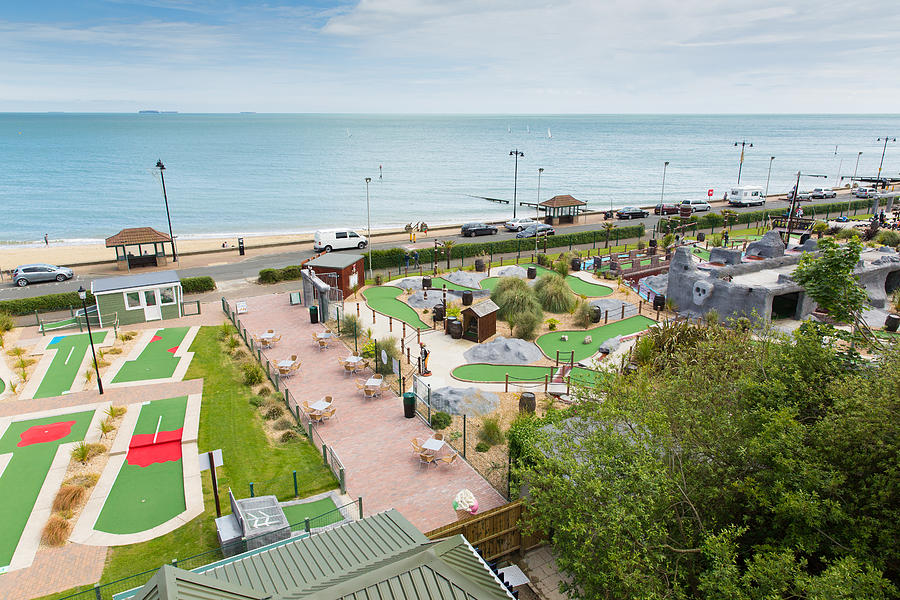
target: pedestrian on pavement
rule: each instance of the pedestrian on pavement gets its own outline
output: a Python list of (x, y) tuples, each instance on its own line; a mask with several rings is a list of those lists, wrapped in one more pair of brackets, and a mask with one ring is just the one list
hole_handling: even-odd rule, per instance
[(48, 246), (49, 246), (48, 234), (46, 233), (45, 232), (44, 237), (45, 245)]

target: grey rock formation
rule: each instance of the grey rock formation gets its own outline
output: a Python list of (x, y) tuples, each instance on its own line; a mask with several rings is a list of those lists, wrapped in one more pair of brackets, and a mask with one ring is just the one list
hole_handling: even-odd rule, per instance
[(447, 280), (458, 285), (476, 289), (480, 289), (480, 282), (487, 276), (482, 273), (458, 270), (451, 273), (443, 275), (442, 277)]
[(774, 258), (785, 255), (785, 246), (778, 231), (773, 230), (766, 233), (762, 239), (749, 243), (746, 249), (747, 256), (756, 256), (764, 258)]
[(502, 336), (496, 336), (491, 342), (480, 344), (471, 348), (464, 353), (465, 360), (470, 363), (513, 364), (529, 364), (541, 359), (543, 355), (539, 348), (534, 343), (515, 338), (506, 338)]
[(710, 262), (715, 263), (721, 263), (727, 265), (740, 264), (742, 257), (742, 252), (739, 250), (733, 250), (715, 247), (710, 250)]
[(431, 401), (433, 409), (457, 415), (488, 415), (499, 407), (499, 396), (494, 393), (483, 391), (475, 387), (457, 388), (447, 386), (431, 390)]
[(619, 336), (610, 338), (605, 341), (600, 345), (599, 350), (602, 353), (608, 354), (613, 352), (618, 349), (621, 345), (621, 340)]
[(527, 272), (525, 268), (513, 265), (511, 266), (504, 267), (496, 270), (494, 276), (505, 277), (511, 277), (524, 278), (527, 276)]

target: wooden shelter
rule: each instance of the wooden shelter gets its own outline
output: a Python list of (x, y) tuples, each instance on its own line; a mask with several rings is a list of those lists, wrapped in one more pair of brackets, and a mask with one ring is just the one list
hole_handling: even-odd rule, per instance
[(461, 315), (463, 323), (463, 337), (468, 340), (480, 343), (495, 335), (496, 331), (497, 313), (500, 309), (492, 300), (488, 299), (461, 310)]
[(564, 223), (575, 223), (579, 215), (583, 209), (581, 207), (586, 206), (587, 203), (576, 199), (570, 195), (557, 195), (550, 199), (542, 202), (538, 205), (545, 213), (545, 223), (552, 225)]
[[(136, 267), (153, 266), (163, 266), (167, 264), (166, 247), (167, 243), (174, 256), (174, 246), (171, 237), (150, 227), (125, 228), (117, 234), (106, 239), (105, 243), (106, 247), (116, 249), (117, 266), (119, 270), (129, 270)], [(133, 252), (136, 245), (138, 252)]]
[[(330, 252), (308, 261), (305, 265), (319, 277), (331, 285), (340, 289), (343, 293), (344, 298), (350, 297), (353, 291), (364, 283), (364, 256), (357, 254), (350, 254)], [(333, 274), (334, 278), (325, 279), (324, 275)]]

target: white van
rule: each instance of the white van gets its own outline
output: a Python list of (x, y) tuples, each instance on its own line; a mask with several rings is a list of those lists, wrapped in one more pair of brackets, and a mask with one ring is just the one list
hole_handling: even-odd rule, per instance
[(738, 186), (730, 189), (728, 196), (728, 204), (734, 206), (745, 206), (764, 205), (765, 201), (765, 197), (763, 188), (754, 186)]
[(330, 229), (328, 230), (316, 230), (314, 237), (314, 243), (313, 250), (316, 252), (337, 250), (344, 249), (362, 249), (366, 247), (368, 243), (367, 238), (351, 230), (341, 229)]

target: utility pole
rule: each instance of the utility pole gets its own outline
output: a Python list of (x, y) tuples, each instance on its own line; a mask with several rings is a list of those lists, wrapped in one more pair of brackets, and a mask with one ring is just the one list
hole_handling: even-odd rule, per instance
[[(544, 170), (542, 167), (538, 169), (539, 178), (538, 181), (538, 193), (536, 209), (536, 220), (539, 224), (540, 221), (539, 214), (540, 194), (541, 176)], [(535, 256), (537, 255), (538, 249), (538, 243), (537, 226), (535, 229)]]
[(739, 170), (737, 182), (737, 185), (740, 185), (740, 181), (741, 177), (742, 167), (744, 160), (745, 151), (745, 147), (753, 148), (753, 144), (744, 140), (743, 141), (734, 143), (734, 147), (741, 146), (741, 152), (739, 166)]
[(370, 278), (374, 280), (372, 257), (372, 248), (371, 227), (370, 212), (369, 189), (369, 185), (371, 181), (371, 177), (365, 177), (366, 189), (367, 222), (367, 243), (369, 250), (369, 262)]
[(764, 195), (764, 204), (767, 200), (768, 192), (771, 173), (772, 165), (773, 162), (776, 157), (771, 155), (768, 171), (766, 185)]
[[(878, 171), (877, 180), (880, 181), (881, 179), (881, 174), (886, 150), (886, 146), (888, 142), (897, 142), (896, 137), (892, 138), (888, 137), (878, 138), (877, 142), (878, 141), (884, 141), (883, 150), (879, 167)], [(882, 184), (882, 189), (886, 189), (886, 184)], [(877, 191), (878, 182), (876, 182), (876, 189)]]
[(173, 233), (167, 198), (164, 176), (165, 166), (159, 158), (155, 167), (159, 169), (161, 179), (168, 224), (170, 235), (170, 239), (172, 246), (172, 258), (173, 262), (177, 262), (177, 255), (175, 239)]
[(799, 170), (797, 174), (795, 191), (792, 195), (788, 218), (787, 229), (787, 234), (785, 242), (785, 247), (789, 244), (793, 226), (795, 214), (795, 205), (799, 202), (798, 198), (799, 194), (799, 185), (801, 176), (824, 178), (827, 180), (828, 175), (820, 175), (802, 174)]
[(515, 157), (514, 185), (513, 215), (513, 219), (517, 218), (516, 217), (517, 193), (517, 166), (518, 158), (525, 156), (523, 152), (518, 151), (518, 149), (514, 149), (516, 150), (510, 151), (509, 155)]
[[(664, 169), (662, 178), (662, 182), (660, 200), (660, 204), (663, 204), (666, 175), (667, 168), (670, 163), (669, 161), (664, 161)], [(662, 211), (662, 207), (660, 210)]]

